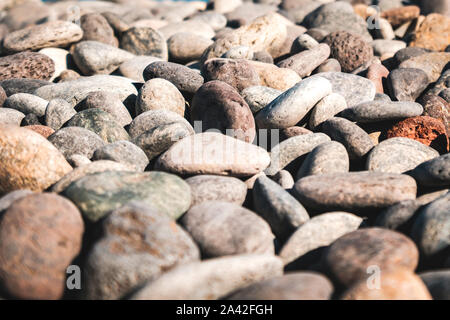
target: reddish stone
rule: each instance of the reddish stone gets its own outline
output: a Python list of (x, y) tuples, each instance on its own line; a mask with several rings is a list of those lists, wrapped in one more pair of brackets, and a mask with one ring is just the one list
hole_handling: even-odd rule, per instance
[(419, 17), (420, 13), (420, 8), (416, 6), (405, 6), (388, 10), (381, 13), (381, 18), (387, 19), (394, 29), (414, 19)]
[(450, 136), (450, 104), (440, 97), (435, 95), (428, 94), (424, 96), (418, 101), (420, 102), (424, 108), (424, 112), (423, 115), (429, 116), (437, 119), (443, 122), (445, 126), (447, 134)]
[(52, 77), (55, 71), (55, 66), (53, 60), (46, 55), (34, 52), (22, 52), (16, 54), (0, 57), (0, 80), (3, 80), (17, 78), (26, 78), (48, 80)]
[(449, 140), (443, 123), (437, 119), (427, 116), (417, 116), (419, 117), (414, 117), (403, 120), (395, 124), (392, 128), (387, 131), (387, 138), (400, 137), (410, 138), (432, 147), (441, 153), (446, 153), (449, 149)]
[(384, 66), (382, 64), (374, 63), (369, 66), (367, 74), (367, 78), (373, 82), (375, 84), (377, 93), (384, 93), (383, 83), (383, 79), (387, 78), (389, 74), (389, 70)]
[(29, 126), (25, 126), (24, 128), (32, 130), (40, 134), (46, 138), (50, 137), (49, 136), (55, 132), (53, 129), (47, 126), (41, 125), (27, 125)]

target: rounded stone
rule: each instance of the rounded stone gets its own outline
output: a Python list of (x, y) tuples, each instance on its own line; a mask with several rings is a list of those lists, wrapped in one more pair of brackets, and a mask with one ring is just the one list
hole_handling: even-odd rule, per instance
[(404, 200), (412, 200), (416, 198), (417, 187), (414, 179), (406, 175), (394, 174), (375, 172), (352, 172), (348, 173), (329, 174), (309, 176), (298, 180), (294, 186), (295, 196), (305, 207), (323, 211), (340, 210), (352, 212), (367, 211), (373, 209), (380, 209), (385, 208)]
[(0, 227), (0, 271), (3, 288), (13, 297), (23, 299), (58, 299), (62, 297), (65, 287), (66, 269), (79, 252), (81, 248), (82, 236), (84, 229), (83, 221), (79, 211), (70, 201), (54, 194), (46, 193), (42, 194), (32, 194), (15, 201), (2, 216), (2, 223)]
[(390, 87), (392, 97), (399, 101), (415, 101), (420, 95), (427, 87), (429, 83), (428, 76), (422, 69), (404, 68), (400, 69), (396, 69), (390, 72), (388, 79)]
[(177, 87), (167, 80), (158, 78), (154, 78), (144, 83), (144, 84), (140, 90), (136, 102), (136, 116), (149, 110), (166, 109), (175, 112), (184, 117), (185, 109), (185, 100), (183, 96), (177, 88)]
[(343, 111), (339, 115), (352, 121), (360, 123), (368, 123), (386, 121), (397, 120), (421, 115), (423, 112), (423, 107), (418, 103), (408, 101), (400, 102), (374, 101), (373, 101), (360, 104)]
[(44, 116), (48, 101), (45, 100), (37, 96), (31, 94), (23, 93), (18, 93), (8, 97), (5, 101), (4, 107), (8, 108), (15, 109), (25, 114), (33, 113), (40, 117)]
[[(199, 88), (193, 99), (191, 109), (191, 122), (201, 121), (202, 131), (212, 129), (216, 129), (223, 133), (226, 133), (241, 140), (248, 142), (252, 142), (256, 135), (255, 123), (252, 112), (245, 101), (233, 87), (226, 83), (221, 81), (215, 80), (206, 83)], [(227, 133), (227, 129), (232, 131)]]
[(294, 70), (301, 78), (308, 76), (318, 67), (327, 60), (330, 55), (330, 47), (326, 44), (320, 44), (310, 49), (303, 51), (297, 54), (293, 55), (286, 59), (279, 62), (277, 66), (281, 68), (288, 68)]
[(399, 66), (399, 68), (415, 68), (423, 70), (427, 75), (430, 82), (434, 82), (438, 80), (441, 74), (444, 70), (446, 66), (450, 61), (450, 52), (431, 52), (429, 53), (425, 53), (421, 55), (411, 58), (403, 62)]
[(161, 61), (161, 59), (156, 57), (146, 56), (137, 56), (122, 63), (119, 67), (118, 71), (124, 76), (135, 81), (140, 82), (145, 82), (143, 75), (144, 69), (150, 64), (156, 61)]
[(108, 160), (115, 161), (122, 164), (126, 165), (130, 167), (134, 167), (138, 171), (144, 171), (147, 166), (149, 161), (143, 150), (134, 144), (128, 141), (118, 141), (102, 146), (95, 150), (92, 159), (95, 160)]
[(382, 273), (392, 270), (405, 269), (413, 272), (417, 266), (419, 254), (417, 248), (412, 240), (402, 234), (397, 232), (379, 228), (368, 228), (359, 230), (346, 234), (335, 241), (329, 248), (324, 257), (326, 263), (330, 271), (336, 279), (344, 285), (349, 286), (361, 280), (366, 280), (370, 275), (366, 270), (371, 266), (377, 266)]
[(189, 185), (191, 189), (192, 199), (191, 207), (201, 203), (209, 201), (217, 201), (228, 202), (240, 205), (244, 203), (247, 193), (247, 187), (245, 183), (238, 179), (233, 177), (226, 177), (210, 175), (196, 175), (198, 176), (191, 177), (185, 180)]
[(200, 59), (203, 53), (213, 42), (213, 41), (205, 37), (191, 33), (181, 32), (173, 35), (168, 39), (167, 44), (170, 57), (171, 61), (176, 61), (181, 63), (185, 63), (198, 60)]
[(41, 135), (31, 130), (20, 128), (16, 126), (4, 125), (0, 129), (0, 160), (2, 164), (0, 171), (0, 193), (3, 193), (19, 189), (29, 189), (33, 191), (41, 191), (47, 188), (58, 180), (72, 169), (63, 156), (56, 148)]
[(151, 28), (137, 27), (133, 27), (124, 32), (121, 37), (120, 43), (120, 47), (127, 51), (132, 53), (136, 55), (145, 56), (152, 56), (160, 58), (164, 60), (168, 60), (168, 52), (166, 40), (162, 33), (158, 31)]
[(423, 116), (429, 116), (436, 119), (440, 120), (444, 125), (446, 129), (447, 135), (450, 135), (450, 103), (448, 103), (442, 98), (435, 95), (428, 95), (428, 94), (419, 99), (424, 108)]
[(316, 70), (316, 73), (335, 72), (341, 72), (342, 70), (341, 66), (338, 60), (331, 58), (332, 59), (328, 59), (321, 64)]
[(217, 257), (229, 255), (248, 254), (274, 254), (273, 235), (268, 224), (255, 213), (238, 205), (229, 202), (213, 201), (204, 202), (193, 207), (182, 217), (181, 223), (193, 238), (199, 246), (203, 255), (207, 257)]
[(114, 35), (114, 31), (104, 16), (98, 13), (88, 13), (81, 16), (80, 21), (80, 26), (83, 31), (83, 36), (82, 40), (89, 40), (103, 42), (103, 43), (117, 47), (118, 45), (118, 41)]
[(437, 13), (433, 13), (428, 15), (427, 15), (414, 34), (412, 42), (410, 44), (411, 47), (418, 47), (427, 49), (435, 51), (444, 51), (449, 44), (450, 40), (450, 19), (448, 16)]
[[(32, 52), (22, 52), (0, 58), (0, 80), (5, 80), (19, 78), (24, 78), (40, 80), (49, 80), (54, 75), (55, 69), (55, 64), (51, 58), (43, 54)], [(2, 82), (2, 85), (6, 91), (7, 89)], [(8, 96), (11, 94), (7, 91)]]
[(15, 125), (20, 126), (22, 121), (25, 117), (23, 113), (18, 111), (14, 109), (0, 107), (0, 124), (4, 124)]
[(246, 46), (237, 46), (232, 48), (226, 52), (221, 56), (221, 58), (234, 59), (244, 59), (253, 60), (254, 58), (254, 53), (252, 49)]
[(254, 115), (265, 107), (277, 97), (282, 93), (282, 91), (271, 88), (264, 86), (253, 86), (244, 89), (241, 93), (241, 95), (247, 103), (251, 110)]
[(446, 154), (441, 156), (420, 164), (411, 172), (411, 174), (420, 186), (433, 187), (444, 187), (450, 185), (450, 154)]
[(60, 129), (64, 124), (66, 122), (72, 118), (76, 113), (75, 109), (66, 101), (62, 99), (56, 99), (49, 101), (46, 107), (45, 112), (45, 124), (55, 130)]
[(332, 118), (337, 114), (347, 108), (347, 103), (345, 99), (342, 95), (335, 93), (331, 93), (325, 97), (316, 104), (312, 110), (309, 120), (309, 128), (314, 130), (316, 128), (325, 121)]
[(191, 198), (189, 185), (180, 178), (174, 175), (156, 171), (140, 173), (117, 171), (107, 171), (105, 172), (97, 173), (86, 176), (72, 183), (64, 190), (63, 194), (77, 205), (85, 218), (92, 222), (96, 222), (103, 217), (109, 212), (118, 208), (133, 200), (140, 201), (153, 207), (157, 210), (168, 215), (171, 218), (176, 219), (184, 213), (190, 206)]
[(45, 138), (47, 138), (55, 132), (52, 128), (42, 125), (26, 125), (28, 126), (24, 126), (24, 128), (28, 129), (40, 134), (41, 135)]

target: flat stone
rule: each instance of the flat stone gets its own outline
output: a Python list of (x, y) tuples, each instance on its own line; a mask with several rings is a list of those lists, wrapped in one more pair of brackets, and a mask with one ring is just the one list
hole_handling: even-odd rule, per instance
[(245, 183), (238, 179), (233, 177), (226, 177), (210, 175), (196, 175), (198, 176), (191, 177), (185, 180), (189, 185), (191, 189), (192, 201), (191, 207), (201, 203), (209, 201), (217, 201), (228, 202), (240, 205), (244, 203), (247, 193), (247, 187)]
[(230, 255), (247, 254), (274, 254), (273, 235), (268, 224), (260, 217), (255, 213), (236, 204), (218, 201), (208, 201), (197, 205), (191, 208), (181, 219), (181, 223), (199, 246), (203, 255), (207, 257), (217, 257)]
[(176, 266), (198, 261), (200, 257), (199, 250), (191, 238), (186, 232), (164, 213), (142, 203), (133, 202), (113, 211), (101, 224), (105, 234), (93, 247), (87, 258), (87, 264), (85, 298), (90, 299), (119, 299), (128, 293), (137, 286), (154, 279)]
[(302, 78), (311, 74), (311, 72), (323, 63), (330, 55), (330, 47), (326, 44), (320, 44), (308, 50), (303, 51), (288, 58), (279, 62), (277, 66), (281, 68), (288, 68), (293, 70), (297, 72)]
[(131, 201), (140, 201), (150, 206), (174, 219), (176, 219), (185, 212), (189, 208), (191, 201), (190, 188), (182, 179), (174, 175), (156, 171), (140, 173), (117, 171), (106, 171), (85, 176), (69, 185), (63, 192), (64, 196), (68, 198), (77, 205), (85, 218), (92, 222), (96, 222), (111, 211), (119, 208)]
[(334, 117), (322, 123), (321, 131), (327, 135), (333, 140), (339, 142), (344, 145), (347, 150), (350, 159), (358, 159), (364, 156), (372, 149), (374, 145), (369, 135), (361, 128), (352, 122), (346, 119), (337, 117)]
[(82, 29), (76, 24), (66, 21), (55, 20), (57, 21), (51, 21), (29, 27), (9, 33), (3, 40), (3, 49), (8, 52), (13, 53), (30, 50), (36, 50), (48, 47), (65, 47), (72, 43), (79, 41), (82, 37), (83, 33)]
[[(13, 93), (8, 92), (8, 87), (3, 84), (4, 80), (7, 80), (17, 78), (29, 78), (28, 81), (32, 79), (41, 80), (47, 80), (51, 79), (55, 71), (55, 64), (51, 58), (43, 54), (32, 52), (22, 52), (0, 58), (0, 80), (2, 80), (2, 86), (5, 90), (8, 96)], [(23, 82), (28, 80), (19, 80)]]
[(349, 172), (350, 165), (347, 151), (343, 145), (335, 141), (329, 141), (321, 144), (314, 148), (306, 157), (296, 175), (296, 180), (300, 179), (307, 176), (316, 175)]
[(156, 57), (148, 56), (136, 56), (126, 61), (121, 64), (118, 70), (123, 76), (138, 82), (145, 82), (143, 75), (144, 69), (150, 64), (156, 61), (161, 61), (161, 59)]
[(253, 114), (255, 114), (261, 110), (265, 107), (283, 92), (269, 87), (263, 86), (253, 86), (245, 89), (241, 93), (241, 95), (244, 99), (250, 108)]
[(232, 300), (315, 300), (330, 300), (333, 290), (333, 285), (326, 277), (320, 274), (311, 272), (295, 272), (256, 283), (240, 290), (233, 294), (227, 299)]
[(236, 290), (247, 286), (253, 283), (278, 276), (282, 274), (282, 264), (280, 259), (272, 255), (237, 255), (235, 256), (225, 257), (210, 259), (200, 262), (190, 264), (176, 268), (166, 273), (157, 279), (149, 283), (134, 294), (130, 299), (137, 300), (174, 299), (178, 300), (191, 299), (218, 299), (227, 295)]
[(424, 71), (420, 69), (404, 68), (399, 68), (401, 69), (396, 69), (390, 72), (388, 79), (392, 96), (394, 98), (399, 101), (415, 101), (420, 95), (427, 87), (429, 83), (428, 76)]
[(399, 66), (399, 68), (415, 68), (423, 70), (427, 75), (430, 82), (434, 82), (438, 80), (445, 67), (450, 61), (450, 52), (432, 52), (430, 53), (426, 53), (409, 59), (403, 62)]
[(446, 269), (447, 270), (435, 271), (431, 271), (425, 272), (420, 274), (420, 277), (427, 287), (432, 296), (434, 300), (450, 300), (450, 270)]
[(37, 96), (31, 94), (23, 93), (18, 93), (13, 95), (12, 95), (7, 98), (4, 103), (4, 107), (17, 110), (21, 112), (26, 115), (27, 114), (32, 113), (36, 114), (36, 116), (40, 117), (44, 116), (48, 101), (45, 100)]
[(177, 142), (157, 160), (156, 167), (162, 170), (182, 174), (194, 175), (199, 174), (210, 174), (230, 176), (252, 176), (264, 170), (270, 164), (270, 158), (266, 150), (254, 145), (227, 136), (222, 134), (210, 132), (205, 132), (187, 137)]
[(348, 108), (346, 100), (343, 96), (337, 93), (331, 93), (325, 97), (316, 104), (312, 110), (309, 120), (308, 124), (309, 128), (313, 130), (317, 128), (321, 124), (325, 121), (334, 117), (335, 115), (344, 110)]
[(253, 142), (256, 135), (255, 122), (252, 112), (243, 98), (239, 94), (237, 90), (223, 81), (215, 80), (208, 82), (201, 86), (194, 96), (191, 107), (191, 121), (195, 123), (198, 122), (201, 124), (201, 130), (204, 131), (211, 129), (215, 129), (225, 134), (246, 142)]
[(128, 141), (119, 141), (102, 146), (95, 150), (92, 159), (95, 160), (109, 160), (117, 162), (133, 168), (137, 171), (144, 171), (147, 166), (149, 161), (146, 155), (141, 148), (134, 144)]
[(294, 188), (296, 197), (304, 206), (320, 210), (342, 210), (351, 212), (372, 209), (382, 209), (401, 201), (415, 199), (416, 195), (417, 187), (414, 179), (406, 175), (382, 173), (378, 172), (351, 172), (349, 173), (327, 174), (310, 176), (303, 178), (296, 182)]
[(349, 286), (361, 280), (367, 280), (371, 274), (366, 271), (371, 266), (377, 266), (382, 273), (392, 270), (405, 269), (410, 271), (414, 271), (418, 263), (419, 254), (418, 250), (413, 241), (404, 235), (394, 231), (378, 228), (367, 228), (348, 233), (336, 240), (329, 248), (324, 259), (331, 273), (344, 285)]
[(299, 227), (289, 238), (280, 251), (279, 255), (285, 265), (286, 265), (294, 261), (312, 251), (319, 248), (328, 246), (341, 237), (348, 233), (355, 231), (363, 221), (363, 219), (355, 215), (344, 212), (332, 212), (318, 215), (312, 218)]
[(446, 154), (428, 161), (421, 164), (416, 167), (411, 173), (411, 174), (420, 186), (435, 187), (444, 187), (450, 185), (450, 154)]
[(412, 228), (411, 235), (417, 244), (421, 252), (428, 257), (444, 252), (450, 245), (450, 220), (448, 214), (450, 206), (450, 193), (448, 193), (432, 202), (422, 209), (420, 210)]
[(322, 133), (314, 133), (312, 134), (308, 134), (295, 136), (288, 139), (278, 144), (272, 148), (270, 153), (271, 161), (270, 166), (264, 171), (268, 176), (274, 175), (278, 172), (283, 169), (292, 162), (302, 156), (312, 151), (316, 147), (321, 144), (330, 141), (330, 138), (326, 135)]
[(339, 115), (352, 121), (360, 123), (370, 123), (391, 120), (395, 120), (418, 116), (423, 113), (423, 107), (418, 103), (407, 101), (401, 102), (370, 101), (372, 102), (366, 102), (352, 107), (343, 111)]
[(23, 118), (24, 120), (25, 115), (19, 111), (15, 110), (16, 109), (5, 108), (1, 107), (3, 108), (0, 108), (0, 124), (4, 124), (15, 125), (20, 126)]
[(332, 87), (329, 81), (320, 77), (313, 77), (300, 82), (290, 89), (286, 91), (269, 104), (256, 115), (255, 119), (259, 128), (287, 128), (295, 125), (303, 119), (314, 106), (318, 102), (327, 95), (332, 92)]
[(168, 60), (168, 50), (167, 46), (166, 39), (163, 34), (158, 31), (151, 28), (133, 27), (124, 32), (121, 37), (120, 43), (120, 47), (125, 50), (133, 54), (143, 56), (152, 56), (160, 58), (164, 60)]
[(393, 173), (404, 173), (414, 168), (420, 164), (434, 158), (438, 157), (439, 153), (434, 149), (414, 140), (402, 137), (386, 139), (385, 140), (373, 148), (371, 152), (369, 153), (366, 164), (366, 169), (370, 171)]
[(0, 160), (2, 164), (0, 171), (0, 194), (19, 189), (28, 189), (32, 191), (42, 191), (57, 181), (63, 176), (72, 170), (71, 166), (67, 162), (62, 154), (49, 142), (41, 135), (31, 130), (20, 128), (16, 126), (6, 125), (0, 126)]

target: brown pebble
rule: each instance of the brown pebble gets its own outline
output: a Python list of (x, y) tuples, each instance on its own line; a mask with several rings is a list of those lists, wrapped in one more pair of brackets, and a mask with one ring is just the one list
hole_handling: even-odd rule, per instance
[(427, 16), (423, 22), (422, 22), (413, 36), (413, 40), (410, 44), (411, 47), (418, 47), (427, 49), (435, 51), (444, 51), (450, 42), (450, 18), (440, 14), (435, 13)]
[(291, 127), (283, 129), (280, 132), (280, 138), (281, 140), (285, 140), (295, 136), (314, 133), (308, 129), (302, 127), (296, 126), (293, 127)]
[(29, 126), (25, 126), (24, 128), (32, 130), (40, 134), (44, 137), (47, 138), (56, 131), (53, 130), (53, 129), (47, 126), (41, 125), (27, 125)]
[(52, 59), (46, 55), (34, 52), (28, 52), (28, 51), (2, 57), (0, 57), (0, 80), (4, 80), (16, 78), (25, 78), (32, 79), (49, 80), (53, 75), (55, 71), (55, 65)]
[(420, 8), (416, 6), (405, 6), (388, 10), (381, 13), (381, 18), (387, 19), (394, 29), (420, 16)]
[(446, 129), (447, 135), (450, 135), (450, 104), (440, 97), (435, 95), (428, 94), (419, 99), (419, 103), (421, 103), (424, 108), (424, 112), (423, 115), (429, 116), (441, 120), (444, 124)]

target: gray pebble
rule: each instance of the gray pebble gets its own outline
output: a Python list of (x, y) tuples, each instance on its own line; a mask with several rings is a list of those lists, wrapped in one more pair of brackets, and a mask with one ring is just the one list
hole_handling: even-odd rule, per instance
[(393, 70), (389, 73), (388, 82), (390, 86), (390, 90), (393, 98), (399, 101), (415, 101), (427, 87), (429, 83), (428, 75), (421, 69), (407, 68)]
[(347, 104), (345, 99), (342, 95), (335, 93), (331, 93), (318, 102), (312, 110), (309, 120), (309, 128), (313, 130), (325, 121), (333, 117), (340, 112), (347, 108)]
[(326, 44), (320, 44), (308, 50), (303, 51), (288, 58), (279, 62), (277, 66), (281, 68), (288, 68), (293, 70), (298, 73), (301, 78), (305, 77), (309, 75), (318, 67), (325, 61), (327, 60), (330, 55), (330, 47)]
[(241, 97), (242, 96), (249, 106), (253, 114), (255, 114), (264, 108), (282, 93), (282, 91), (268, 87), (264, 86), (254, 86), (245, 88), (241, 93)]
[(66, 101), (62, 99), (54, 99), (49, 102), (46, 108), (45, 115), (45, 124), (55, 130), (60, 129), (64, 123), (71, 119), (76, 113), (75, 109)]
[(149, 161), (146, 155), (143, 150), (134, 144), (128, 141), (119, 141), (112, 143), (108, 144), (96, 149), (93, 155), (93, 160), (109, 160), (124, 164), (134, 168), (138, 171), (144, 171), (147, 166)]
[(450, 186), (450, 154), (446, 154), (437, 158), (430, 160), (419, 165), (413, 170), (411, 174), (420, 186), (431, 187), (443, 187)]
[(12, 95), (7, 98), (4, 103), (4, 108), (8, 108), (17, 110), (25, 114), (33, 113), (40, 117), (44, 116), (48, 101), (45, 100), (37, 96), (31, 94), (25, 93), (19, 93)]
[(25, 114), (19, 111), (14, 109), (6, 108), (2, 107), (1, 109), (0, 107), (0, 124), (10, 124), (17, 125), (19, 126), (24, 118), (25, 118)]

